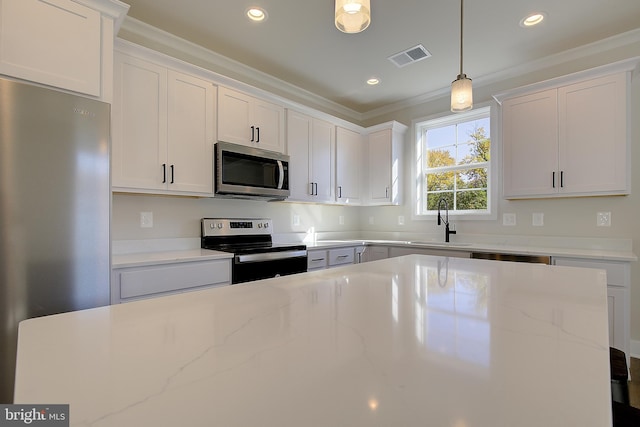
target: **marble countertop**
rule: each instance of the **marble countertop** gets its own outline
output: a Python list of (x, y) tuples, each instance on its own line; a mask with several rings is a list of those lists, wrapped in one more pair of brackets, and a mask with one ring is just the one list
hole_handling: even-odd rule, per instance
[(425, 241), (391, 240), (347, 239), (349, 240), (332, 240), (318, 241), (306, 244), (309, 250), (334, 248), (347, 246), (364, 245), (380, 245), (410, 247), (471, 252), (500, 253), (512, 254), (572, 257), (598, 260), (621, 261), (637, 261), (637, 257), (631, 250), (618, 250), (591, 248), (580, 248), (574, 247), (566, 248), (551, 246), (540, 246), (524, 244), (481, 242), (451, 242)]
[(165, 264), (196, 261), (202, 261), (222, 259), (229, 259), (233, 258), (233, 254), (229, 252), (223, 252), (197, 248), (193, 249), (162, 251), (145, 252), (125, 254), (112, 255), (112, 268), (136, 267), (159, 264)]
[[(637, 260), (637, 256), (630, 250), (617, 250), (586, 247), (582, 248), (578, 247), (564, 248), (549, 245), (516, 243), (472, 242), (452, 242), (448, 243), (435, 241), (387, 240), (357, 239), (346, 239), (342, 240), (321, 240), (310, 242), (304, 242), (309, 250), (338, 248), (347, 246), (370, 245), (380, 245), (474, 252), (489, 252), (528, 255), (559, 256), (598, 260), (619, 261), (632, 262)], [(130, 253), (119, 253), (112, 256), (112, 268), (135, 267), (171, 263), (233, 258), (231, 253), (208, 250), (195, 247), (185, 247), (177, 249), (157, 251), (151, 243), (144, 246), (146, 250)], [(199, 243), (199, 239), (194, 239), (190, 244)], [(291, 242), (297, 244), (301, 242)]]
[(71, 426), (223, 426), (227, 427), (390, 426), (518, 427), (611, 426), (607, 306), (605, 272), (600, 270), (506, 262), (413, 255), (391, 259), (27, 320), (20, 324), (15, 403), (70, 403)]

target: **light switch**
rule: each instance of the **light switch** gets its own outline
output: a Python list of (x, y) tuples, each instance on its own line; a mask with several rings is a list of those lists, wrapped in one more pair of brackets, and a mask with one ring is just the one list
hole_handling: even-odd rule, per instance
[(344, 217), (345, 216), (341, 215), (339, 217), (339, 225), (344, 225)]

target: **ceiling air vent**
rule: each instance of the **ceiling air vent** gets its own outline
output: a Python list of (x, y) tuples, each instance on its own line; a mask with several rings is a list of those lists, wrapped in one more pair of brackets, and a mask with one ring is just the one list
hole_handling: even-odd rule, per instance
[(430, 52), (425, 49), (423, 45), (418, 45), (411, 48), (405, 50), (401, 52), (387, 58), (398, 67), (401, 68), (408, 65), (419, 61), (432, 56)]

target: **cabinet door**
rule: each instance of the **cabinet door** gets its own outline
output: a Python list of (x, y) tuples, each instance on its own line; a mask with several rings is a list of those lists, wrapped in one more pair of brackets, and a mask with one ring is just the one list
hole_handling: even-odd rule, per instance
[(558, 88), (560, 154), (559, 161), (559, 168), (563, 177), (561, 192), (572, 193), (616, 193), (628, 194), (627, 181), (627, 170), (626, 75), (622, 73)]
[(335, 125), (321, 120), (314, 119), (313, 121), (310, 154), (311, 158), (310, 163), (310, 177), (315, 187), (315, 193), (314, 200), (321, 202), (330, 202), (334, 201), (334, 165)]
[(369, 175), (369, 201), (373, 204), (382, 204), (391, 202), (391, 189), (392, 135), (391, 129), (387, 129), (369, 134), (368, 145)]
[(292, 200), (309, 201), (313, 199), (312, 195), (315, 191), (310, 180), (310, 154), (312, 127), (312, 118), (306, 115), (290, 110), (287, 113), (287, 152), (290, 157), (289, 172), (290, 198)]
[(168, 157), (169, 161), (168, 186), (169, 191), (183, 191), (193, 193), (213, 194), (213, 160), (215, 87), (211, 83), (196, 77), (173, 71), (169, 71), (168, 80)]
[(115, 57), (114, 84), (114, 102), (112, 106), (112, 187), (154, 190), (166, 190), (166, 177), (164, 173), (167, 166), (167, 72), (166, 68), (126, 55), (117, 53)]
[(505, 197), (539, 196), (552, 194), (556, 193), (559, 186), (558, 161), (558, 138), (557, 93), (556, 89), (545, 91), (505, 100), (502, 106), (503, 150), (503, 191)]
[(246, 94), (223, 87), (218, 87), (218, 113), (217, 140), (245, 145), (251, 145), (251, 118), (252, 98)]
[(361, 182), (362, 142), (361, 135), (353, 131), (338, 127), (336, 138), (336, 171), (337, 179), (336, 198), (339, 202), (349, 204), (356, 204), (360, 203), (360, 186)]
[(609, 339), (609, 346), (622, 350), (628, 349), (626, 340), (625, 327), (625, 300), (628, 299), (627, 291), (624, 287), (608, 286), (607, 289), (608, 313)]
[(101, 96), (101, 16), (99, 12), (70, 0), (0, 0), (0, 73), (57, 87), (95, 96)]
[(252, 133), (254, 145), (259, 148), (284, 153), (284, 109), (282, 106), (258, 99), (253, 99), (252, 121), (251, 126), (255, 127)]

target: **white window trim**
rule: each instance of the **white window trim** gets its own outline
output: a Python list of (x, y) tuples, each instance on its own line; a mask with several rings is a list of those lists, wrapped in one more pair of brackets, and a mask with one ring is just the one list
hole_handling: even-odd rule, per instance
[[(499, 182), (501, 176), (501, 172), (498, 167), (501, 154), (500, 143), (501, 138), (499, 134), (500, 124), (500, 117), (498, 104), (494, 101), (477, 105), (470, 113), (462, 113), (472, 117), (474, 113), (483, 114), (482, 110), (490, 109), (490, 124), (491, 146), (490, 172), (488, 179), (488, 212), (449, 212), (449, 216), (458, 220), (497, 220)], [(452, 117), (455, 113), (448, 112), (412, 120), (411, 185), (411, 196), (412, 220), (433, 220), (438, 212), (419, 213), (419, 201), (421, 197), (422, 179), (422, 172), (418, 162), (421, 155), (423, 146), (419, 138), (421, 134), (419, 129), (423, 127), (425, 122), (430, 122), (434, 124), (444, 124), (454, 121)]]

